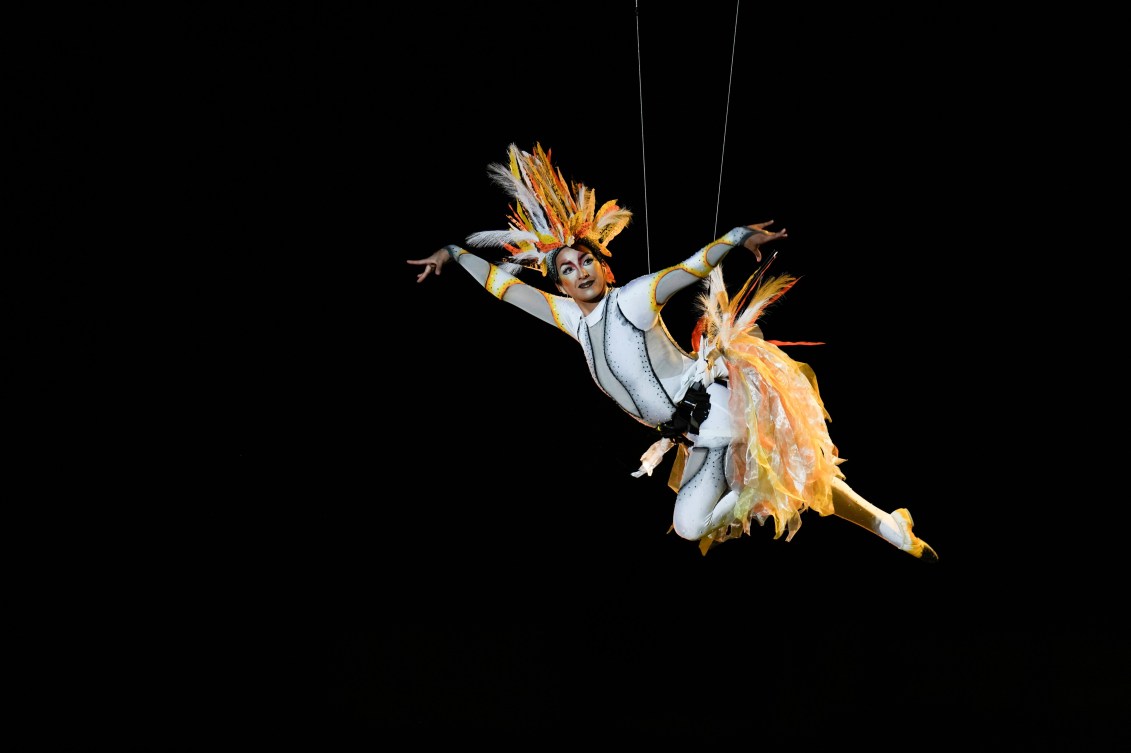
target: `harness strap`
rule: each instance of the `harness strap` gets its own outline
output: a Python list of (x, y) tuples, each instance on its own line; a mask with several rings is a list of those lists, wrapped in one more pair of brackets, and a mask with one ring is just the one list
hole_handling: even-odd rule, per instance
[[(699, 428), (709, 415), (710, 405), (709, 395), (705, 387), (697, 382), (688, 387), (686, 393), (676, 406), (676, 412), (670, 420), (660, 424), (656, 427), (661, 436), (689, 446), (692, 442), (687, 438), (687, 434), (698, 434)], [(714, 383), (725, 385), (727, 380), (720, 378), (716, 378)]]

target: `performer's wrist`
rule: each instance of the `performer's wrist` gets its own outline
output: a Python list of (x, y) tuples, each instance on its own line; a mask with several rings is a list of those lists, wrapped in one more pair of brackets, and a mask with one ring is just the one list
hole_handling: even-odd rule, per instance
[(442, 249), (449, 253), (451, 260), (458, 263), (458, 257), (468, 252), (467, 251), (453, 244), (449, 244)]
[(754, 235), (757, 231), (748, 227), (742, 226), (733, 228), (726, 236), (733, 246), (740, 246), (744, 244), (747, 239)]

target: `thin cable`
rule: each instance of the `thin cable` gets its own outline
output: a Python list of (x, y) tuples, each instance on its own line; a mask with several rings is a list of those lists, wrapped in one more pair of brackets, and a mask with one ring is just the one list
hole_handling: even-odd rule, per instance
[(647, 192), (647, 182), (646, 163), (644, 143), (644, 117), (640, 36), (639, 17), (639, 0), (635, 3), (636, 15), (636, 31), (638, 74), (638, 83), (640, 110), (642, 165), (644, 188), (644, 206), (647, 265), (648, 273), (652, 272), (651, 265), (649, 219)]
[(727, 94), (726, 113), (724, 117), (724, 127), (722, 152), (720, 156), (720, 164), (714, 232), (711, 237), (718, 238), (718, 219), (721, 202), (721, 194), (723, 179), (723, 166), (725, 158), (727, 123), (729, 116), (729, 108), (734, 69), (734, 58), (736, 46), (737, 35), (738, 15), (740, 0), (736, 0), (736, 6), (734, 28), (734, 37), (732, 41), (732, 52)]

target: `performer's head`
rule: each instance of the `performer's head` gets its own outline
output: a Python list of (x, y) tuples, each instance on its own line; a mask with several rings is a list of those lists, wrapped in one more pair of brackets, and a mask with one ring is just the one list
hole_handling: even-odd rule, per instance
[[(563, 278), (562, 273), (562, 266), (571, 266), (576, 268), (587, 258), (592, 259), (601, 269), (602, 275), (605, 283), (613, 283), (613, 269), (608, 263), (608, 259), (613, 255), (597, 245), (579, 237), (570, 245), (563, 245), (546, 254), (546, 275), (555, 286), (563, 293), (567, 292), (562, 287)], [(596, 270), (590, 270), (590, 274), (596, 274)]]
[(631, 221), (631, 212), (617, 205), (614, 199), (597, 207), (594, 191), (583, 184), (567, 182), (559, 170), (552, 165), (549, 153), (536, 143), (533, 153), (522, 151), (513, 144), (508, 149), (509, 163), (489, 165), (489, 175), (516, 200), (511, 206), (509, 229), (501, 231), (484, 231), (472, 234), (467, 239), (471, 246), (502, 246), (511, 254), (499, 264), (512, 274), (525, 267), (538, 269), (561, 288), (560, 266), (556, 259), (561, 250), (587, 251), (602, 265), (603, 282), (610, 283), (614, 280), (607, 260), (612, 256), (606, 245)]
[(563, 246), (549, 253), (550, 276), (560, 292), (571, 297), (580, 304), (596, 304), (603, 298), (613, 280), (612, 272), (606, 259), (594, 251), (585, 243), (575, 241), (574, 246)]

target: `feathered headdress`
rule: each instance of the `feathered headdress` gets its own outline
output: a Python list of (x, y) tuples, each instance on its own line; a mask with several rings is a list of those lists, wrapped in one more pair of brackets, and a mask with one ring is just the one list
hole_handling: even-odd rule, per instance
[(618, 206), (615, 200), (607, 201), (598, 208), (594, 191), (583, 184), (567, 182), (551, 162), (550, 153), (535, 145), (533, 154), (523, 151), (512, 143), (509, 147), (509, 165), (493, 164), (488, 167), (489, 176), (516, 200), (510, 205), (509, 230), (475, 232), (466, 239), (469, 244), (480, 247), (501, 246), (511, 254), (499, 265), (513, 274), (523, 267), (538, 268), (545, 277), (551, 270), (553, 252), (582, 240), (595, 252), (606, 259), (612, 256), (606, 244), (626, 227), (632, 216), (631, 212)]

